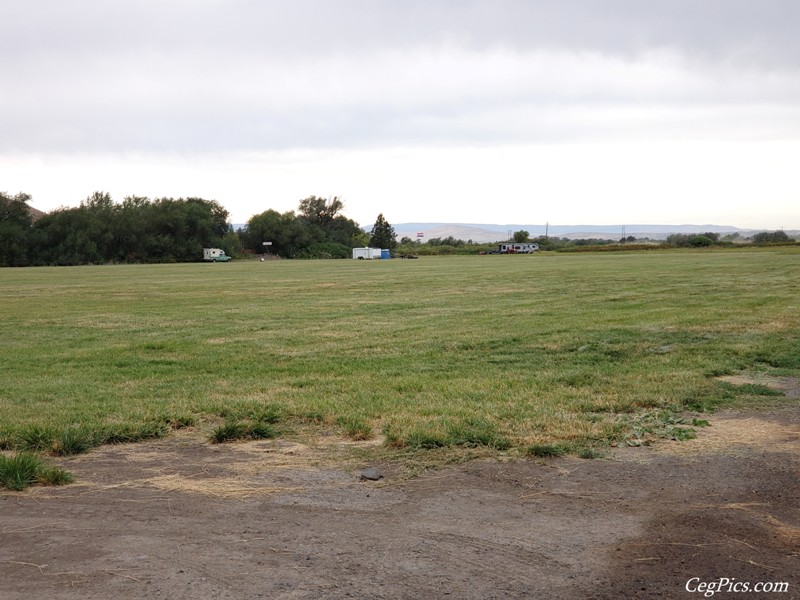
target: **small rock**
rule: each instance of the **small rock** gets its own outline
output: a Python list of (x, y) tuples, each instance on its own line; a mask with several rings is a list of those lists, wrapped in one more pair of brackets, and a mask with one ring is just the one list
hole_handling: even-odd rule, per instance
[(370, 467), (363, 470), (361, 474), (361, 479), (364, 480), (376, 481), (382, 479), (383, 475), (376, 467)]

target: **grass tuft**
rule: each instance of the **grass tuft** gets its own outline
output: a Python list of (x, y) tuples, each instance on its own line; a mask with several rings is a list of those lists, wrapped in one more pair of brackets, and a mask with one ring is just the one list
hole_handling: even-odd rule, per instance
[(603, 458), (605, 455), (605, 453), (596, 449), (590, 447), (586, 447), (581, 449), (578, 453), (578, 457), (584, 459), (594, 459)]
[(526, 449), (526, 455), (543, 458), (563, 456), (569, 452), (569, 447), (565, 444), (533, 444)]
[(371, 439), (373, 435), (372, 427), (363, 419), (359, 417), (349, 416), (341, 416), (336, 419), (336, 425), (342, 429), (346, 437), (358, 441)]
[(498, 432), (495, 425), (484, 418), (476, 417), (468, 417), (454, 420), (438, 420), (419, 425), (412, 425), (403, 431), (396, 427), (388, 426), (384, 428), (387, 446), (396, 448), (427, 449), (454, 447), (476, 448), (483, 447), (498, 450), (506, 450), (512, 446), (509, 439)]
[(101, 444), (103, 440), (103, 436), (101, 432), (82, 427), (69, 427), (61, 431), (56, 432), (48, 449), (50, 453), (59, 456), (69, 456), (83, 453)]
[(211, 443), (222, 443), (240, 440), (253, 439), (269, 439), (278, 437), (279, 432), (272, 424), (259, 422), (253, 422), (247, 423), (234, 420), (228, 420), (223, 424), (213, 429), (209, 437)]
[(32, 424), (17, 432), (18, 443), (15, 446), (24, 450), (35, 451), (50, 451), (52, 447), (57, 434), (53, 428)]
[(0, 455), (0, 487), (16, 491), (21, 491), (32, 485), (64, 485), (70, 483), (74, 480), (71, 474), (60, 468), (47, 465), (41, 457), (28, 452), (20, 452), (12, 456)]

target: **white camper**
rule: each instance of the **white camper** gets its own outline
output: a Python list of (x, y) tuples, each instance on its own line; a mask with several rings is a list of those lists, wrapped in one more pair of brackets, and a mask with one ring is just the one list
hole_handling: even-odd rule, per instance
[(505, 243), (499, 245), (499, 253), (504, 254), (530, 254), (539, 250), (538, 244), (534, 243)]
[(217, 248), (203, 248), (203, 260), (209, 262), (227, 262), (231, 260), (231, 257), (225, 254), (224, 250)]

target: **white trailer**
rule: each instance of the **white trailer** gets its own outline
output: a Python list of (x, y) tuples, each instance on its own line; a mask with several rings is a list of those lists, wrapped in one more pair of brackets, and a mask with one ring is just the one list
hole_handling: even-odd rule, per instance
[(381, 249), (365, 247), (366, 248), (353, 248), (352, 258), (355, 259), (362, 260), (381, 259)]
[(499, 244), (499, 253), (504, 254), (517, 254), (515, 253), (530, 254), (539, 250), (538, 244), (534, 243), (509, 243)]

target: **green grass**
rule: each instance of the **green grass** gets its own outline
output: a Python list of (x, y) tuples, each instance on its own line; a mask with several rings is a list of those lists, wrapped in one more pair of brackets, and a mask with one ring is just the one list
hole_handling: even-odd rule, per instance
[(71, 475), (62, 469), (50, 466), (38, 455), (26, 452), (20, 452), (12, 456), (6, 456), (0, 453), (0, 487), (16, 491), (21, 491), (32, 485), (62, 485), (70, 483), (74, 480)]
[(716, 381), (715, 375), (752, 371), (788, 376), (800, 375), (800, 253), (793, 249), (723, 251), (657, 251), (644, 253), (426, 258), (416, 261), (242, 261), (224, 265), (195, 264), (15, 269), (0, 269), (0, 354), (0, 447), (67, 454), (105, 443), (158, 437), (179, 426), (218, 427), (264, 427), (264, 436), (288, 434), (295, 424), (361, 439), (383, 430), (389, 447), (401, 452), (435, 448), (516, 448), (536, 456), (535, 447), (585, 448), (632, 437), (638, 427), (678, 436), (664, 415), (734, 403), (776, 401), (758, 389), (742, 390)]

